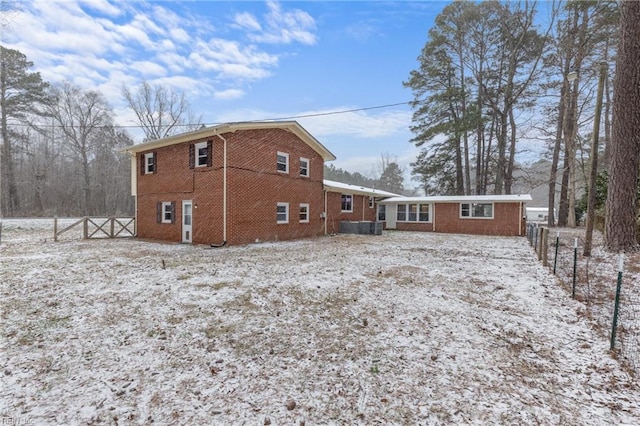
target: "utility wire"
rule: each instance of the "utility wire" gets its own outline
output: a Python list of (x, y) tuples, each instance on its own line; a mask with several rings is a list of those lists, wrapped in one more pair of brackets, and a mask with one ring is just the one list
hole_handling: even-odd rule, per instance
[[(366, 107), (344, 110), (324, 112), (309, 114), (304, 114), (273, 118), (247, 120), (247, 122), (266, 122), (288, 120), (303, 118), (308, 118), (326, 116), (357, 112), (388, 108), (403, 105), (410, 105), (410, 101), (388, 104)], [(214, 126), (224, 124), (224, 122), (214, 122), (210, 123), (196, 123), (176, 124), (175, 127), (192, 127), (200, 125), (205, 126)], [(105, 128), (109, 127), (116, 128), (144, 128), (148, 126), (140, 125), (125, 125), (116, 124), (109, 126), (94, 126), (97, 128)], [(11, 126), (24, 127), (33, 127), (33, 125), (21, 124), (11, 124)], [(50, 128), (61, 127), (58, 125), (50, 124), (45, 126), (44, 123), (41, 127)], [(77, 126), (71, 125), (70, 127), (79, 127)]]

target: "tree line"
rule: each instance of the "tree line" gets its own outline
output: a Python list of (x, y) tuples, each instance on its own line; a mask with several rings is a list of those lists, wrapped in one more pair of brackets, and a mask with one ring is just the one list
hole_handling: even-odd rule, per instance
[[(514, 173), (517, 169), (516, 154), (523, 154), (523, 141), (543, 147), (551, 166), (548, 182), (548, 207), (558, 207), (558, 226), (575, 226), (579, 183), (589, 181), (593, 187), (611, 177), (608, 196), (587, 198), (593, 203), (606, 197), (606, 240), (610, 249), (633, 247), (637, 230), (637, 200), (640, 124), (638, 119), (640, 54), (638, 50), (640, 7), (636, 1), (576, 0), (545, 2), (526, 1), (506, 2), (460, 0), (449, 5), (437, 16), (418, 59), (419, 65), (403, 84), (413, 91), (413, 143), (422, 148), (412, 167), (412, 173), (427, 193), (466, 195), (477, 194), (510, 194), (514, 186)], [(599, 141), (600, 114), (603, 118), (601, 145)], [(549, 214), (549, 226), (556, 225), (554, 215)]]
[[(35, 216), (134, 215), (134, 203), (130, 188), (130, 159), (119, 151), (133, 144), (133, 140), (127, 132), (114, 124), (115, 116), (113, 109), (100, 91), (85, 90), (67, 81), (55, 84), (44, 81), (39, 73), (31, 71), (33, 64), (21, 52), (0, 46), (0, 134), (2, 141), (0, 152), (0, 217)], [(136, 89), (123, 86), (122, 95), (137, 117), (146, 141), (201, 127), (201, 117), (195, 116), (183, 94), (144, 82)]]

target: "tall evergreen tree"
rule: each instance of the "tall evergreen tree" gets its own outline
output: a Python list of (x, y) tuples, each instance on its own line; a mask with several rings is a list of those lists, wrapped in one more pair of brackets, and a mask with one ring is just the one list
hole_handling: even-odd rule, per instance
[(1, 154), (1, 171), (0, 178), (6, 187), (7, 191), (2, 190), (0, 194), (9, 194), (2, 206), (6, 205), (6, 211), (10, 217), (20, 211), (20, 198), (16, 184), (14, 143), (20, 135), (14, 126), (27, 124), (27, 118), (32, 114), (42, 114), (42, 106), (48, 102), (46, 94), (47, 83), (43, 82), (39, 73), (28, 71), (33, 67), (33, 63), (27, 60), (26, 56), (18, 51), (0, 46), (0, 134), (3, 144), (3, 148)]
[(379, 189), (402, 195), (401, 194), (404, 192), (404, 178), (401, 170), (399, 166), (396, 162), (390, 162), (381, 175), (378, 182), (378, 187)]
[(640, 161), (640, 2), (632, 1), (623, 1), (620, 7), (620, 37), (614, 82), (613, 116), (610, 167), (610, 182), (607, 200), (607, 209), (605, 227), (605, 245), (611, 251), (627, 251), (637, 249), (637, 186)]

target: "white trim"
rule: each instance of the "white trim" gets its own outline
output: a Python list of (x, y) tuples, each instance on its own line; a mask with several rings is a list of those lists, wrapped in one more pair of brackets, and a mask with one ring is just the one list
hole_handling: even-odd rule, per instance
[(513, 195), (480, 195), (458, 196), (439, 196), (417, 197), (394, 197), (385, 199), (378, 202), (387, 204), (402, 203), (482, 203), (521, 202), (532, 201), (532, 198), (530, 194), (515, 194)]
[[(348, 194), (342, 193), (341, 196), (341, 212), (344, 213), (353, 213), (354, 198), (353, 194)], [(342, 209), (343, 201), (343, 197), (350, 197), (350, 209), (348, 210)]]
[[(486, 219), (490, 220), (494, 219), (495, 207), (494, 203), (487, 202), (481, 203), (465, 202), (467, 203), (459, 203), (459, 219)], [(491, 205), (491, 216), (473, 216), (473, 204)], [(462, 216), (462, 205), (469, 205), (469, 216)]]
[[(182, 200), (182, 216), (181, 221), (182, 243), (192, 243), (193, 225), (193, 204), (192, 200)], [(185, 222), (187, 207), (188, 205), (190, 212), (189, 217), (189, 224), (186, 224)]]
[[(309, 176), (310, 178), (310, 161), (308, 158), (300, 157), (299, 162), (300, 160), (300, 176), (308, 178)], [(306, 164), (305, 171), (306, 169), (306, 174), (303, 174), (302, 171), (302, 163), (305, 162)]]
[(299, 215), (303, 214), (302, 213), (302, 208), (305, 208), (306, 210), (306, 219), (299, 219), (299, 222), (302, 223), (309, 223), (310, 211), (310, 207), (309, 203), (300, 203), (299, 206)]
[[(149, 152), (151, 153), (145, 153), (144, 156), (144, 163), (145, 165), (144, 174), (153, 174), (156, 166), (154, 161), (154, 152)], [(151, 160), (151, 165), (153, 166), (151, 170), (149, 170), (149, 160)]]
[(195, 143), (194, 146), (194, 167), (206, 167), (207, 165), (208, 156), (213, 154), (207, 152), (207, 156), (204, 156), (204, 163), (200, 163), (201, 157), (199, 154), (199, 150), (203, 148), (207, 150), (208, 144), (207, 140), (203, 142)]
[[(397, 216), (399, 209), (396, 208), (396, 222), (407, 223), (432, 223), (432, 204), (423, 202), (424, 203), (409, 202), (411, 203), (398, 203), (397, 207), (401, 206), (405, 206), (405, 220), (399, 220)], [(429, 219), (425, 221), (419, 219), (420, 217), (420, 206), (427, 206), (428, 210), (427, 214)], [(411, 221), (409, 217), (410, 211), (409, 206), (414, 205), (416, 206), (416, 219)]]
[[(289, 203), (283, 202), (279, 202), (277, 203), (276, 216), (276, 220), (277, 224), (288, 224), (289, 222)], [(285, 207), (285, 211), (284, 212), (285, 216), (285, 220), (278, 220), (278, 214), (281, 214), (278, 210), (279, 207)]]
[[(288, 174), (289, 172), (289, 154), (284, 152), (278, 151), (277, 154), (276, 158), (276, 162), (277, 164), (276, 169), (278, 173), (283, 173)], [(285, 164), (285, 170), (280, 170), (279, 167), (282, 163), (280, 162), (278, 157), (281, 157), (279, 156), (285, 157), (285, 161), (284, 166)]]
[[(161, 212), (162, 216), (161, 217), (161, 223), (170, 224), (172, 223), (172, 212), (171, 205), (172, 207), (172, 202), (162, 202), (161, 207)], [(169, 217), (167, 220), (166, 215), (168, 213), (169, 213)], [(169, 210), (167, 211), (167, 206)]]

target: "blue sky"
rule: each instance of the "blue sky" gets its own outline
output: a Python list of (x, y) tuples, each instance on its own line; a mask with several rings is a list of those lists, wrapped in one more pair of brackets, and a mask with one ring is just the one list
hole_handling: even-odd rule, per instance
[[(99, 89), (110, 101), (120, 125), (134, 125), (134, 115), (127, 109), (121, 94), (123, 83), (133, 88), (143, 81), (170, 86), (185, 93), (193, 109), (208, 124), (232, 121), (267, 119), (324, 113), (394, 104), (412, 100), (412, 92), (401, 85), (417, 65), (417, 58), (436, 16), (449, 3), (444, 1), (358, 2), (233, 2), (199, 1), (36, 0), (17, 2), (21, 9), (8, 16), (12, 27), (2, 35), (2, 44), (25, 54), (47, 82), (68, 80), (86, 89)], [(300, 123), (339, 158), (332, 164), (347, 170), (373, 176), (381, 154), (393, 155), (407, 171), (418, 151), (409, 141), (412, 136), (409, 130), (411, 111), (407, 104), (392, 107), (298, 119)], [(129, 129), (136, 142), (140, 142), (140, 132)]]

